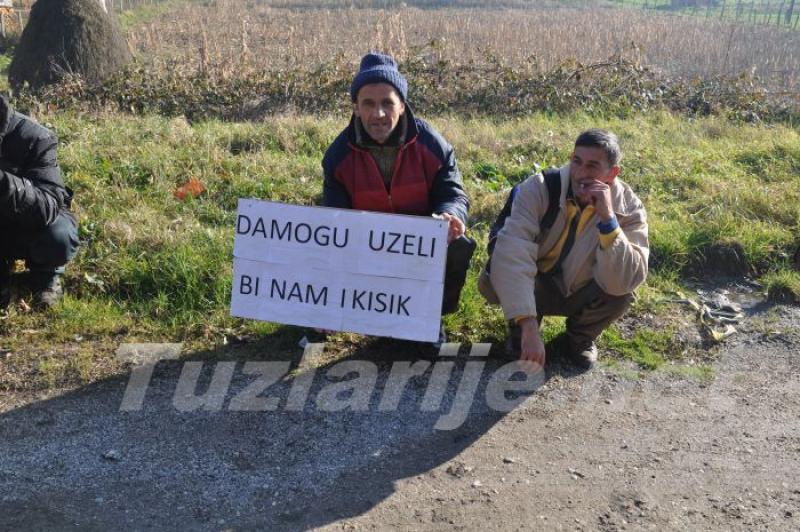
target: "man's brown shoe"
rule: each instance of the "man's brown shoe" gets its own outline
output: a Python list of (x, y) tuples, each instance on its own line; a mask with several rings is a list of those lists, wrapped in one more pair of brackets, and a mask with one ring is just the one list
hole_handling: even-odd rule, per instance
[(11, 275), (8, 267), (6, 267), (4, 262), (0, 260), (0, 310), (5, 310), (9, 305), (11, 297)]
[(14, 260), (2, 258), (0, 261), (0, 310), (5, 310), (9, 306), (12, 295), (12, 276), (15, 264)]
[(33, 307), (39, 310), (46, 310), (53, 307), (59, 303), (63, 297), (63, 290), (60, 274), (47, 272), (30, 272), (30, 285), (33, 295)]
[(592, 342), (575, 345), (570, 340), (567, 355), (568, 361), (577, 367), (586, 370), (590, 370), (595, 366), (598, 358), (598, 351), (594, 342)]

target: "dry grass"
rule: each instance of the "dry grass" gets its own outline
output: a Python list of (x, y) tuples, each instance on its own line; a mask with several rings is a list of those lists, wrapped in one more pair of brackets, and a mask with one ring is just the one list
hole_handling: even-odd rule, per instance
[(552, 8), (510, 9), (420, 9), (406, 6), (396, 9), (339, 9), (275, 7), (276, 2), (255, 2), (248, 0), (213, 0), (185, 5), (158, 19), (129, 28), (129, 41), (139, 56), (188, 72), (209, 70), (233, 77), (245, 76), (252, 71), (310, 69), (343, 56), (354, 63), (368, 48), (388, 51), (403, 59), (423, 49), (433, 58), (460, 64), (483, 64), (496, 58), (510, 67), (536, 64), (545, 71), (572, 58), (582, 63), (598, 62), (618, 54), (671, 75), (708, 76), (754, 73), (775, 89), (796, 90), (800, 76), (800, 34), (771, 27), (737, 25), (717, 20), (663, 15), (649, 11), (595, 7), (591, 9)]

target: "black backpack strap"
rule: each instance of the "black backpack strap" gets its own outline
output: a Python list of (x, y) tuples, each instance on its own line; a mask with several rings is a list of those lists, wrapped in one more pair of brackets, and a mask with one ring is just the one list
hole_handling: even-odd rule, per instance
[(487, 247), (488, 253), (491, 258), (496, 242), (497, 235), (504, 225), (506, 220), (510, 214), (514, 200), (519, 191), (519, 185), (515, 185), (511, 190), (507, 199), (490, 230), (489, 241)]
[[(561, 177), (559, 168), (551, 168), (542, 172), (543, 176), (548, 192), (548, 207), (540, 222), (540, 230), (545, 230), (551, 228), (558, 213), (560, 205), (561, 185)], [(514, 200), (519, 191), (519, 184), (512, 188), (506, 201), (496, 220), (490, 229), (489, 240), (487, 247), (488, 255), (489, 256), (486, 267), (488, 273), (491, 269), (491, 259), (496, 243), (497, 235), (504, 225), (506, 220), (510, 214)]]
[(559, 168), (550, 168), (543, 172), (544, 179), (548, 192), (548, 207), (544, 215), (540, 221), (540, 230), (545, 230), (551, 228), (558, 213), (560, 205), (561, 187), (561, 174)]

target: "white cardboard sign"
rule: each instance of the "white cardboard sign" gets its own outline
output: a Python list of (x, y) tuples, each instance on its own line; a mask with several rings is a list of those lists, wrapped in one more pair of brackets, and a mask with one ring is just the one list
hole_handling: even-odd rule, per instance
[(240, 198), (235, 231), (231, 315), (289, 324), (422, 341), (438, 340), (447, 244), (447, 223), (433, 218), (292, 205)]

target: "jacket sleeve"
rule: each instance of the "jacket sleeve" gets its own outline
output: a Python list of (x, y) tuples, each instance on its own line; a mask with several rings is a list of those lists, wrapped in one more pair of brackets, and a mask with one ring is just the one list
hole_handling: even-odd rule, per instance
[(333, 153), (337, 150), (338, 139), (328, 150), (323, 158), (322, 165), (324, 179), (323, 184), (323, 206), (330, 207), (348, 209), (352, 208), (352, 200), (346, 188), (335, 176), (336, 162)]
[(648, 239), (648, 227), (645, 208), (637, 198), (634, 202), (636, 206), (629, 214), (616, 214), (621, 230), (608, 247), (598, 246), (596, 253), (596, 263), (594, 271), (594, 278), (598, 285), (608, 294), (618, 296), (630, 293), (645, 281), (648, 271), (649, 244)]
[(325, 171), (324, 173), (323, 196), (323, 206), (347, 209), (352, 208), (352, 204), (351, 199), (345, 187), (332, 175)]
[(469, 206), (469, 201), (463, 185), (462, 177), (456, 163), (454, 151), (451, 145), (446, 144), (442, 169), (438, 171), (433, 180), (430, 192), (430, 201), (433, 213), (448, 213), (457, 217), (466, 224)]
[(538, 246), (537, 241), (540, 231), (539, 221), (548, 204), (547, 190), (541, 173), (528, 178), (521, 186), (512, 206), (511, 213), (499, 233), (491, 260), (490, 281), (498, 297), (506, 319), (511, 319), (521, 316), (533, 316), (537, 314), (534, 294), (535, 278), (537, 271)]
[(51, 224), (58, 216), (61, 204), (59, 187), (54, 184), (62, 182), (61, 173), (57, 160), (57, 141), (54, 135), (48, 134), (32, 140), (26, 158), (26, 162), (20, 176), (7, 171), (0, 171), (0, 216), (21, 228), (28, 229), (41, 229)]

